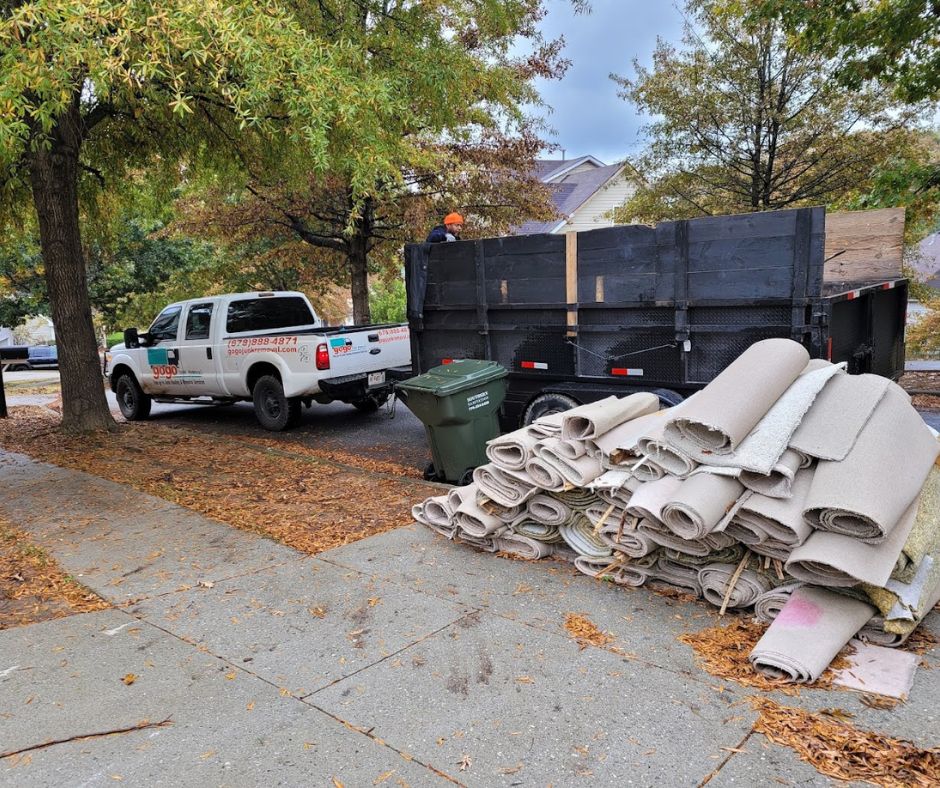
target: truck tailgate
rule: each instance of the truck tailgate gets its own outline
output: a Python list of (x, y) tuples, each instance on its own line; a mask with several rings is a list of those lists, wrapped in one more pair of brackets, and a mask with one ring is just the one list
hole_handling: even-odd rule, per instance
[(359, 375), (375, 372), (410, 364), (410, 342), (408, 326), (384, 326), (350, 330), (335, 334), (327, 334), (326, 339), (329, 348), (330, 362), (329, 377)]

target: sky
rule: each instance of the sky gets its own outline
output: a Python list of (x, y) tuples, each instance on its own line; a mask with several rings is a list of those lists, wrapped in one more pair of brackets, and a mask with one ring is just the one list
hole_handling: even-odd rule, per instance
[[(670, 0), (591, 0), (592, 13), (575, 15), (568, 0), (547, 0), (548, 14), (541, 25), (544, 36), (549, 40), (563, 34), (566, 42), (565, 56), (573, 62), (562, 81), (540, 81), (538, 86), (543, 99), (553, 110), (544, 118), (558, 133), (549, 139), (561, 145), (568, 159), (590, 154), (609, 164), (637, 153), (642, 147), (642, 137), (638, 134), (645, 121), (633, 105), (617, 96), (617, 84), (608, 78), (611, 72), (632, 77), (634, 57), (649, 67), (658, 35), (673, 43), (679, 43), (682, 32), (683, 15)], [(562, 156), (560, 152), (551, 154), (553, 158)]]

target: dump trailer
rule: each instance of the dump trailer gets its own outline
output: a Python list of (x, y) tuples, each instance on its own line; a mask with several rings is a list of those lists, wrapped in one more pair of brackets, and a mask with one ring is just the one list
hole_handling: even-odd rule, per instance
[(459, 358), (496, 360), (510, 371), (502, 428), (513, 429), (543, 415), (614, 394), (653, 391), (669, 406), (707, 384), (748, 346), (767, 337), (787, 337), (802, 343), (813, 357), (846, 362), (850, 373), (876, 373), (896, 380), (903, 372), (907, 287), (900, 265), (904, 218), (903, 209), (829, 215), (820, 207), (662, 222), (655, 226), (625, 225), (562, 235), (545, 234), (405, 246), (406, 279), (413, 372), (417, 374)]

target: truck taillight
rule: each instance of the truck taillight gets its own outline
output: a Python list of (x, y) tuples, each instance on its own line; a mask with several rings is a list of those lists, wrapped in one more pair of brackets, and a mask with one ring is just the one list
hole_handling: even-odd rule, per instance
[(317, 346), (315, 356), (315, 362), (317, 370), (328, 370), (330, 367), (330, 360), (328, 346), (326, 343), (322, 343)]

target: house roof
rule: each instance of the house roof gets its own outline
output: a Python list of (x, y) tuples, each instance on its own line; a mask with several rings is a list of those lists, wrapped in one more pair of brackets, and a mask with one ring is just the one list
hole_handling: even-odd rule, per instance
[(570, 174), (558, 181), (554, 181), (549, 184), (552, 190), (552, 198), (558, 212), (562, 218), (546, 222), (529, 221), (520, 226), (515, 233), (522, 234), (551, 233), (607, 183), (624, 169), (624, 164), (614, 164)]
[(586, 163), (590, 163), (597, 167), (605, 167), (604, 163), (595, 157), (589, 155), (570, 159), (546, 159), (536, 160), (535, 175), (544, 182), (557, 179), (573, 169)]

